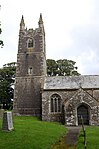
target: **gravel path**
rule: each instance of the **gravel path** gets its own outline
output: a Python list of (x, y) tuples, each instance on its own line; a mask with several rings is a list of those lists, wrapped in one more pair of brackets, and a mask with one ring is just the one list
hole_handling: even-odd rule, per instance
[(69, 130), (68, 131), (65, 137), (62, 138), (59, 142), (54, 145), (52, 149), (77, 149), (77, 144), (79, 135), (81, 128), (82, 127), (65, 127)]
[(66, 127), (68, 128), (68, 132), (66, 138), (66, 144), (68, 145), (72, 145), (70, 146), (75, 145), (76, 145), (78, 140), (79, 132), (80, 134), (81, 127)]

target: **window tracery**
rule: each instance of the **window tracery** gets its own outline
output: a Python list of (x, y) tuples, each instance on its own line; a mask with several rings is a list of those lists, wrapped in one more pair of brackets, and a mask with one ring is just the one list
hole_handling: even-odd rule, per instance
[(51, 112), (61, 112), (61, 97), (57, 94), (53, 94), (51, 97)]
[(34, 45), (33, 39), (29, 39), (28, 42), (28, 46), (27, 44), (28, 48), (32, 48)]

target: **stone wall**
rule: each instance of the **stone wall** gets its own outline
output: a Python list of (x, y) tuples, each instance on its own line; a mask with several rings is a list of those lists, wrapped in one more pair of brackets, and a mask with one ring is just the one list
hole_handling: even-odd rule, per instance
[[(81, 88), (77, 90), (52, 90), (54, 91), (48, 90), (44, 90), (42, 94), (42, 120), (49, 121), (58, 121), (63, 122), (65, 119), (65, 124), (68, 125), (78, 125), (77, 108), (81, 105), (86, 105), (88, 107), (89, 113), (89, 125), (99, 125), (99, 94), (99, 90), (95, 89), (83, 89)], [(61, 113), (51, 113), (50, 108), (51, 104), (50, 103), (50, 98), (52, 94), (57, 94), (61, 96), (61, 107), (65, 108), (61, 110)]]
[[(76, 91), (76, 90), (71, 91), (71, 93), (68, 92), (70, 91), (62, 91), (56, 90), (54, 91), (43, 91), (42, 94), (42, 120), (53, 121), (55, 120), (56, 121), (62, 120), (63, 118), (62, 119), (63, 113), (58, 113), (54, 114), (56, 113), (51, 113), (50, 110), (50, 98), (53, 94), (57, 94), (60, 95), (61, 99), (61, 109), (63, 104), (64, 106), (64, 102), (68, 101)], [(60, 117), (62, 118), (59, 118)]]
[[(41, 95), (40, 91), (41, 85), (40, 83), (41, 79), (40, 77), (35, 78), (31, 76), (31, 77), (18, 78), (18, 79), (16, 78), (15, 94), (13, 95), (15, 95), (14, 100), (14, 113), (17, 113), (15, 114), (19, 113), (21, 116), (22, 114), (29, 115), (40, 115), (41, 111)], [(34, 85), (35, 84), (37, 85)]]

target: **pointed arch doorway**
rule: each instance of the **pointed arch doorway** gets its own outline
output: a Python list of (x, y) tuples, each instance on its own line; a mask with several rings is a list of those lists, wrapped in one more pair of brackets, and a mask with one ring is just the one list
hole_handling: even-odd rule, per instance
[(83, 121), (85, 125), (89, 125), (89, 109), (88, 105), (85, 104), (81, 104), (77, 109), (77, 115), (78, 121), (78, 125), (81, 125), (82, 123), (81, 116), (83, 119)]

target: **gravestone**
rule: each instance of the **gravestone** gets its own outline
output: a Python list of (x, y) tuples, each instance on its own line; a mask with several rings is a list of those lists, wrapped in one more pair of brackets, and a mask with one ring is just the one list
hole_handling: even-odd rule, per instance
[(13, 123), (12, 116), (12, 112), (6, 111), (5, 113), (4, 111), (3, 118), (2, 130), (6, 131), (10, 131), (13, 130)]

